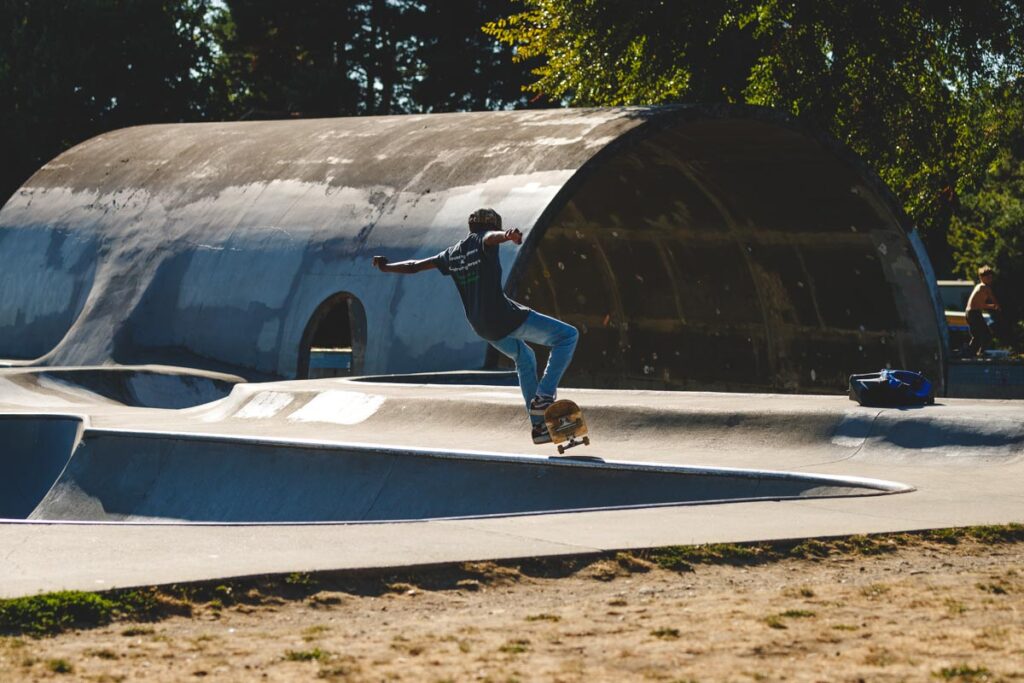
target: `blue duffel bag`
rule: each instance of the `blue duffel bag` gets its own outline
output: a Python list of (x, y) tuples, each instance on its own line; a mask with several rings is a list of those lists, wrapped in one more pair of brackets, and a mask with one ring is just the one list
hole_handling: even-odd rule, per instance
[(884, 369), (876, 373), (850, 375), (849, 381), (849, 398), (864, 406), (886, 406), (890, 407), (934, 404), (933, 384), (920, 373), (906, 370), (890, 370)]

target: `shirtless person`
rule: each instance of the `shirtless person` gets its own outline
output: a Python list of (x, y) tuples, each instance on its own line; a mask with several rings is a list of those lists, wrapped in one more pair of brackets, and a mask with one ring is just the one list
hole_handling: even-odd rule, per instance
[[(492, 209), (479, 209), (469, 216), (469, 236), (431, 258), (391, 263), (383, 256), (373, 256), (373, 265), (383, 272), (410, 274), (436, 268), (453, 279), (462, 300), (467, 318), (477, 334), (515, 363), (521, 389), (531, 421), (533, 442), (538, 444), (551, 442), (543, 418), (544, 410), (554, 402), (558, 385), (573, 355), (578, 337), (576, 327), (537, 312), (507, 298), (502, 288), (498, 246), (504, 242), (522, 243), (522, 232), (517, 229), (502, 230), (501, 216)], [(535, 354), (526, 341), (550, 347), (550, 355), (543, 375), (538, 383)]]
[(991, 286), (994, 278), (994, 270), (988, 266), (984, 266), (978, 269), (978, 274), (981, 281), (974, 289), (967, 303), (966, 317), (971, 336), (969, 344), (977, 356), (982, 356), (986, 348), (992, 344), (992, 337), (983, 315), (983, 310), (991, 310), (998, 311), (1000, 308)]

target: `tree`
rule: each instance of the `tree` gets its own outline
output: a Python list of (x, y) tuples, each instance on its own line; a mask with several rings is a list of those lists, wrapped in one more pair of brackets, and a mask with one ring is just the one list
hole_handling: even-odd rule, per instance
[(30, 0), (0, 0), (0, 148), (4, 162), (0, 170), (0, 203), (45, 162), (68, 147), (101, 132), (132, 124), (203, 119), (211, 97), (209, 76), (212, 59), (212, 38), (205, 23), (212, 6), (210, 0), (185, 0), (173, 3), (156, 3), (145, 0), (83, 0), (59, 2), (37, 2)]
[(415, 25), (418, 72), (410, 87), (410, 98), (416, 111), (433, 112), (495, 109), (529, 106), (522, 86), (527, 82), (533, 63), (513, 60), (512, 50), (501, 46), (483, 33), (482, 26), (512, 11), (515, 0), (447, 0), (443, 2), (423, 3)]
[(959, 193), (974, 188), (989, 161), (1003, 147), (1009, 126), (1003, 115), (1011, 106), (1012, 81), (1024, 68), (1024, 10), (1019, 0), (977, 0), (973, 2), (918, 0), (896, 3), (885, 0), (732, 0), (713, 3), (652, 0), (523, 0), (526, 10), (488, 24), (486, 32), (516, 49), (518, 57), (543, 60), (529, 89), (576, 105), (613, 105), (682, 102), (745, 102), (782, 108), (848, 144), (874, 166), (921, 229), (938, 272), (949, 273), (953, 265), (946, 234)]
[(511, 50), (498, 46), (481, 32), (481, 26), (511, 9), (511, 0), (454, 0), (428, 3), (409, 0), (296, 0), (286, 6), (274, 0), (227, 0), (228, 11), (219, 17), (217, 31), (222, 54), (219, 62), (235, 114), (261, 117), (353, 115), (496, 108), (526, 104), (521, 88), (529, 67), (513, 63)]
[[(1017, 126), (1013, 140), (990, 164), (983, 183), (977, 191), (962, 196), (957, 213), (953, 218), (950, 231), (950, 242), (954, 251), (957, 273), (968, 279), (977, 279), (977, 267), (989, 264), (997, 270), (997, 278), (994, 287), (1003, 309), (1003, 319), (997, 330), (1002, 341), (1020, 346), (1024, 337), (1024, 331), (1019, 325), (1024, 313), (1024, 125)], [(1019, 120), (1024, 124), (1024, 115)]]

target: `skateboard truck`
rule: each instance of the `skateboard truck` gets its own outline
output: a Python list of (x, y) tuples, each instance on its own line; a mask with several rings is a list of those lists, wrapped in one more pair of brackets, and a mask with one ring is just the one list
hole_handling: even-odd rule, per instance
[(544, 419), (553, 443), (557, 444), (558, 454), (562, 454), (568, 449), (581, 444), (589, 445), (588, 429), (579, 406), (570, 400), (560, 400), (555, 402), (545, 410)]

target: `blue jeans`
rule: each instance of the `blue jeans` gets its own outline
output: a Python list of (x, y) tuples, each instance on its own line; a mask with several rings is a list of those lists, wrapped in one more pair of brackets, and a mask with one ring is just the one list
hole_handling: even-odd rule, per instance
[[(520, 386), (528, 411), (530, 402), (536, 394), (554, 398), (559, 383), (572, 358), (578, 339), (578, 331), (571, 325), (531, 310), (523, 324), (504, 338), (488, 343), (515, 362)], [(542, 377), (538, 383), (536, 356), (526, 341), (550, 347), (550, 355)], [(543, 422), (543, 418), (531, 415), (531, 421), (535, 424)]]

